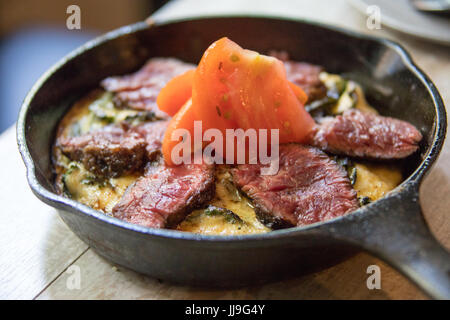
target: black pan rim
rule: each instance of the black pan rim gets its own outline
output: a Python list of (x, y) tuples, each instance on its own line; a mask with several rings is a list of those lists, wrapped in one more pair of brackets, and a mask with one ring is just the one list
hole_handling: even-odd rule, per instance
[[(445, 106), (437, 89), (429, 77), (416, 65), (408, 52), (398, 43), (384, 38), (367, 35), (337, 27), (302, 19), (296, 19), (283, 17), (260, 15), (234, 15), (225, 15), (200, 16), (178, 19), (161, 20), (156, 18), (122, 27), (100, 36), (79, 47), (64, 57), (45, 72), (36, 82), (28, 93), (23, 102), (19, 115), (16, 129), (18, 146), (27, 171), (27, 180), (33, 192), (39, 199), (53, 207), (76, 214), (83, 214), (107, 224), (146, 236), (151, 236), (168, 239), (193, 241), (230, 242), (274, 239), (288, 236), (294, 233), (313, 231), (320, 226), (330, 225), (335, 222), (359, 215), (363, 215), (367, 210), (380, 204), (390, 197), (399, 195), (406, 189), (413, 187), (418, 188), (422, 179), (436, 160), (443, 146), (447, 123)], [(57, 70), (70, 60), (75, 58), (84, 52), (103, 43), (126, 34), (139, 31), (144, 29), (183, 22), (216, 19), (268, 19), (274, 21), (281, 20), (302, 23), (325, 29), (329, 32), (339, 33), (352, 37), (376, 42), (379, 45), (386, 46), (395, 51), (399, 54), (406, 68), (410, 70), (423, 84), (427, 89), (433, 101), (436, 113), (434, 133), (431, 145), (416, 170), (398, 186), (384, 197), (368, 205), (343, 216), (327, 221), (300, 227), (294, 227), (261, 234), (228, 236), (222, 235), (204, 235), (167, 229), (158, 229), (145, 227), (129, 223), (107, 215), (80, 203), (52, 192), (43, 187), (38, 181), (36, 175), (36, 167), (27, 146), (25, 122), (29, 111), (30, 103), (45, 81)]]

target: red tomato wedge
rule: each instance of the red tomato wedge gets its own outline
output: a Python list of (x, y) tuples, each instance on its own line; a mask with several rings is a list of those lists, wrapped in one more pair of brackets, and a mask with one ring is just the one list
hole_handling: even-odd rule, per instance
[(291, 82), (290, 81), (290, 86), (297, 98), (298, 98), (302, 105), (305, 105), (308, 99), (308, 97), (306, 93), (300, 87), (295, 84)]
[[(181, 107), (186, 103), (186, 101), (192, 97), (192, 86), (194, 78), (195, 71), (195, 70), (190, 70), (180, 75), (175, 77), (169, 81), (166, 85), (160, 92), (157, 98), (157, 104), (160, 110), (165, 112), (171, 116), (178, 112)], [(290, 85), (295, 94), (302, 104), (305, 104), (308, 98), (305, 92), (300, 87), (295, 84), (291, 82)]]
[(193, 137), (194, 124), (195, 118), (193, 112), (192, 103), (192, 99), (189, 99), (174, 116), (169, 123), (163, 138), (162, 148), (162, 152), (165, 160), (168, 165), (174, 165), (171, 154), (173, 149), (177, 144), (181, 142), (181, 138), (175, 139), (172, 136), (172, 135), (176, 129), (186, 129), (191, 135)]
[(159, 109), (165, 112), (171, 116), (178, 112), (181, 107), (191, 98), (192, 94), (192, 87), (195, 70), (190, 70), (180, 75), (175, 77), (168, 82), (165, 87), (161, 89), (156, 101)]
[(185, 104), (170, 122), (163, 143), (163, 154), (166, 162), (171, 163), (170, 157), (172, 148), (177, 144), (168, 141), (172, 131), (179, 128), (192, 129), (194, 120), (201, 120), (203, 132), (209, 128), (219, 129), (225, 138), (225, 130), (239, 128), (246, 129), (279, 129), (279, 143), (298, 142), (305, 142), (307, 137), (314, 125), (314, 121), (304, 108), (304, 103), (307, 98), (302, 89), (290, 83), (286, 78), (286, 74), (283, 63), (278, 59), (260, 54), (254, 51), (246, 50), (227, 38), (221, 38), (210, 46), (206, 51), (193, 75), (192, 94), (192, 104)]

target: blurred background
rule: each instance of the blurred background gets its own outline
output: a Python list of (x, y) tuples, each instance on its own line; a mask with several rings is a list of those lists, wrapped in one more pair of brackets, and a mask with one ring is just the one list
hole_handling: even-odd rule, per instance
[[(124, 25), (143, 20), (164, 4), (168, 0), (33, 0), (20, 0), (16, 1), (0, 0), (0, 133), (12, 125), (16, 120), (21, 103), (27, 92), (42, 73), (66, 54), (87, 41), (98, 35)], [(71, 15), (66, 13), (67, 7), (72, 4), (77, 4), (81, 9), (81, 30), (68, 30), (66, 26), (66, 19)]]

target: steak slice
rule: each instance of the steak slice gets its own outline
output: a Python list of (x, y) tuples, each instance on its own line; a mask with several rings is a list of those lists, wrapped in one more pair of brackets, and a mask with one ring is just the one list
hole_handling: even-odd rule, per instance
[(147, 162), (155, 159), (161, 152), (162, 140), (169, 121), (163, 120), (162, 121), (146, 122), (133, 127), (128, 127), (127, 125), (111, 126), (77, 137), (59, 138), (57, 142), (57, 147), (72, 160), (78, 161), (82, 162), (86, 169), (101, 177), (117, 177), (127, 173), (141, 171)]
[(116, 93), (115, 100), (116, 105), (129, 107), (138, 110), (144, 110), (154, 112), (156, 116), (163, 119), (169, 116), (157, 108), (156, 101), (159, 92), (166, 84), (170, 80), (174, 77), (196, 67), (195, 66), (173, 58), (152, 58), (139, 70), (131, 75), (108, 77), (101, 82), (102, 87), (109, 91)]
[(78, 161), (82, 162), (86, 169), (100, 177), (117, 177), (123, 174), (141, 170), (146, 162), (146, 143), (143, 137), (135, 132), (128, 131), (124, 128), (119, 126), (109, 126), (102, 130), (75, 137), (61, 138), (57, 140), (57, 147), (72, 160)]
[(112, 210), (113, 216), (131, 223), (137, 224), (148, 227), (159, 228), (170, 228), (174, 227), (184, 219), (191, 211), (204, 205), (213, 197), (215, 192), (214, 173), (214, 166), (205, 164), (189, 164), (173, 167), (169, 167), (165, 165), (164, 161), (159, 161), (159, 163), (149, 166), (145, 175), (137, 180), (134, 184), (129, 187), (121, 199)]
[(284, 62), (284, 66), (286, 71), (286, 76), (288, 80), (294, 83), (303, 89), (308, 96), (308, 103), (325, 97), (327, 90), (326, 86), (322, 82), (319, 77), (320, 74), (324, 69), (320, 66), (308, 63), (289, 60), (289, 56), (287, 52), (283, 51), (272, 51), (268, 54)]
[(132, 131), (140, 135), (145, 140), (146, 146), (146, 158), (149, 160), (154, 160), (157, 155), (161, 153), (162, 143), (167, 126), (169, 122), (168, 120), (160, 120), (162, 121), (147, 122), (131, 128), (131, 132)]
[(319, 66), (303, 62), (289, 61), (285, 61), (284, 64), (286, 71), (287, 79), (300, 87), (304, 90), (308, 97), (308, 103), (323, 98), (327, 94), (327, 89), (320, 79), (319, 75), (323, 70), (323, 68)]
[(406, 157), (415, 152), (418, 148), (418, 143), (422, 140), (422, 135), (414, 126), (407, 122), (400, 120), (369, 113), (362, 112), (355, 109), (351, 109), (344, 112), (343, 115), (328, 119), (317, 126), (311, 137), (311, 144), (321, 149), (332, 153), (341, 154), (358, 157), (378, 159), (398, 159)]
[(274, 175), (260, 175), (261, 164), (245, 164), (237, 166), (232, 172), (234, 183), (252, 199), (260, 219), (271, 227), (290, 226), (301, 226), (338, 217), (355, 210), (359, 207), (356, 193), (353, 189), (345, 171), (324, 153), (316, 148), (294, 144), (280, 145), (279, 164), (279, 172)]

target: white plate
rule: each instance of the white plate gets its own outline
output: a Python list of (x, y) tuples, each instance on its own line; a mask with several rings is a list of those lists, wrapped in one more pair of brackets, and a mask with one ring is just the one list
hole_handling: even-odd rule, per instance
[(424, 13), (415, 9), (409, 0), (351, 0), (350, 2), (353, 6), (364, 14), (367, 14), (366, 10), (368, 6), (374, 5), (379, 7), (381, 12), (381, 24), (393, 29), (400, 31), (413, 36), (441, 43), (442, 44), (450, 45), (450, 18), (440, 16), (435, 14)]

